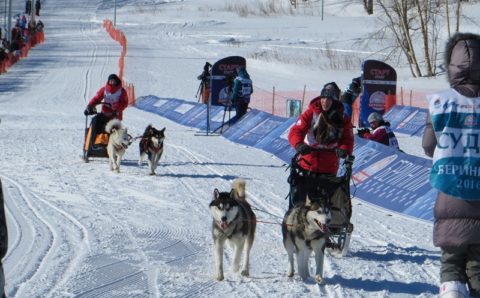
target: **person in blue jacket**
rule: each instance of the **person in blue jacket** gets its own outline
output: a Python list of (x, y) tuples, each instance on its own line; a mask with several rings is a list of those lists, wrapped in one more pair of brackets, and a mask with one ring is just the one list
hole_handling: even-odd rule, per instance
[(253, 92), (253, 85), (249, 75), (246, 70), (245, 66), (240, 66), (236, 68), (237, 75), (234, 80), (233, 85), (232, 102), (235, 107), (236, 111), (236, 115), (232, 120), (236, 121), (240, 119), (244, 115), (246, 114), (250, 101), (250, 97)]
[(351, 119), (352, 117), (352, 107), (355, 100), (361, 92), (361, 77), (357, 77), (352, 79), (352, 81), (349, 86), (342, 95), (341, 94), (340, 100), (343, 104), (344, 108), (344, 113), (350, 117)]

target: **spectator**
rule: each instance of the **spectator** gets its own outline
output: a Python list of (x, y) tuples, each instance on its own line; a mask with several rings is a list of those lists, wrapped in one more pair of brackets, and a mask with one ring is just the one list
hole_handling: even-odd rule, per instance
[(32, 0), (27, 0), (25, 6), (25, 13), (26, 15), (30, 15), (31, 14), (32, 4)]
[(36, 36), (36, 25), (34, 20), (31, 20), (28, 24), (28, 36), (27, 41), (29, 41), (31, 46), (33, 47), (37, 43)]
[(440, 297), (452, 297), (459, 293), (468, 298), (466, 283), (471, 297), (480, 297), (480, 174), (479, 159), (480, 161), (478, 138), (480, 131), (478, 106), (480, 102), (480, 35), (465, 33), (457, 33), (446, 42), (445, 61), (450, 89), (428, 96), (429, 112), (422, 144), (426, 155), (433, 157), (433, 164), (430, 176), (430, 183), (438, 192), (434, 209), (434, 218), (433, 239), (434, 245), (441, 248), (440, 289)]
[(38, 32), (43, 32), (44, 26), (43, 22), (40, 20), (38, 20), (36, 24), (35, 30)]
[[(207, 104), (209, 99), (210, 93), (210, 87), (211, 69), (212, 65), (208, 62), (206, 62), (204, 66), (203, 71), (196, 79), (201, 80), (200, 89), (199, 87), (199, 92), (201, 92), (202, 102), (202, 103)], [(197, 95), (198, 97), (198, 93), (197, 91)]]
[(226, 76), (224, 79), (225, 85), (226, 86), (219, 91), (218, 99), (219, 103), (220, 103), (230, 110), (231, 109), (233, 93), (233, 88), (235, 76), (231, 75), (230, 76)]
[(310, 103), (306, 111), (301, 114), (295, 125), (292, 126), (289, 132), (288, 139), (290, 144), (297, 152), (301, 157), (295, 170), (294, 176), (289, 178), (291, 186), (291, 198), (289, 204), (289, 208), (306, 200), (306, 195), (314, 190), (316, 186), (315, 178), (321, 175), (325, 175), (336, 176), (339, 166), (339, 158), (345, 158), (353, 152), (353, 132), (351, 120), (348, 116), (344, 114), (344, 109), (342, 104), (339, 100), (340, 90), (334, 81), (324, 86), (319, 97), (314, 98)]
[(392, 147), (399, 149), (398, 141), (394, 133), (390, 127), (390, 123), (384, 120), (381, 114), (376, 112), (372, 112), (368, 117), (368, 121), (370, 125), (373, 130), (372, 132), (367, 128), (363, 128), (358, 130), (357, 134), (361, 137), (367, 139)]
[(22, 15), (19, 20), (19, 25), (22, 31), (27, 27), (27, 19), (25, 15)]
[(93, 145), (96, 135), (104, 130), (106, 123), (110, 120), (114, 118), (121, 120), (123, 111), (128, 105), (128, 97), (126, 91), (122, 86), (122, 82), (116, 74), (111, 74), (108, 78), (106, 85), (100, 88), (95, 95), (89, 102), (84, 112), (85, 115), (93, 115), (95, 110), (95, 106), (99, 104), (103, 101), (102, 111), (93, 118), (91, 124), (91, 138), (88, 144)]
[(40, 0), (36, 0), (35, 3), (35, 12), (36, 16), (40, 16), (41, 3)]
[(0, 294), (2, 294), (2, 298), (6, 297), (5, 294), (5, 278), (3, 266), (3, 259), (7, 253), (8, 247), (8, 233), (4, 205), (4, 199), (1, 180), (0, 183)]
[(344, 106), (344, 110), (347, 115), (351, 118), (353, 113), (352, 107), (354, 102), (362, 90), (361, 81), (361, 77), (357, 77), (353, 79), (348, 88), (342, 95), (340, 99)]
[(244, 66), (240, 66), (236, 68), (237, 75), (235, 79), (234, 78), (233, 86), (232, 101), (235, 106), (236, 110), (236, 116), (231, 120), (235, 121), (239, 120), (242, 116), (246, 114), (250, 100), (250, 97), (253, 92), (253, 85), (249, 75), (246, 70)]

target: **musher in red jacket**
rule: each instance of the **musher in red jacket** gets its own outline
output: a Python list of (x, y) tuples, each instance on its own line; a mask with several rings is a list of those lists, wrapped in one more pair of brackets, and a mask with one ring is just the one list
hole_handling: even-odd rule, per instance
[(96, 135), (104, 131), (106, 123), (110, 120), (116, 118), (122, 121), (123, 111), (128, 105), (128, 98), (126, 90), (122, 86), (122, 82), (116, 74), (111, 74), (108, 78), (106, 85), (100, 88), (95, 95), (89, 102), (84, 112), (85, 116), (95, 114), (95, 106), (99, 104), (103, 101), (102, 110), (92, 119), (91, 126), (91, 137), (89, 141), (90, 147), (94, 142)]
[(336, 176), (339, 166), (339, 158), (344, 158), (352, 154), (354, 141), (353, 134), (353, 130), (350, 117), (344, 114), (343, 104), (339, 101), (340, 91), (336, 83), (332, 82), (326, 84), (323, 88), (320, 96), (313, 99), (310, 103), (306, 111), (301, 114), (297, 121), (291, 128), (288, 137), (289, 142), (295, 149), (300, 156), (295, 172), (295, 176), (290, 178), (294, 180), (291, 186), (291, 197), (289, 208), (291, 208), (298, 203), (305, 202), (307, 194), (312, 193), (318, 185), (316, 179), (320, 176)]

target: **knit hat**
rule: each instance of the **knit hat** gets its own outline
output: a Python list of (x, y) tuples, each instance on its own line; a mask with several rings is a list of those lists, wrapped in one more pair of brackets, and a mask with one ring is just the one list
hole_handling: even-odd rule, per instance
[(322, 98), (329, 98), (333, 100), (339, 100), (340, 90), (338, 86), (335, 82), (331, 82), (326, 84), (325, 84), (321, 91), (320, 96)]
[(382, 115), (376, 112), (372, 112), (368, 117), (368, 122), (371, 123), (375, 121), (383, 121), (383, 119)]
[(115, 74), (110, 74), (108, 77), (107, 83), (108, 82), (113, 79), (114, 80), (116, 81), (116, 85), (119, 85), (121, 82), (120, 78)]

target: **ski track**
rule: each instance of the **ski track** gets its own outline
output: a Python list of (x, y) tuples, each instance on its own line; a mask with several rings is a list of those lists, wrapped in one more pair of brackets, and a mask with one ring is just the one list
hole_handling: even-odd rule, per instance
[[(52, 250), (52, 246), (56, 243), (57, 236), (52, 224), (47, 221), (41, 214), (40, 210), (34, 207), (33, 201), (31, 198), (32, 194), (20, 184), (2, 174), (2, 180), (7, 182), (12, 185), (9, 192), (11, 200), (10, 201), (19, 210), (20, 214), (25, 214), (25, 218), (30, 219), (22, 222), (31, 224), (27, 227), (22, 229), (20, 241), (16, 251), (11, 253), (8, 257), (12, 258), (13, 254), (29, 256), (26, 258), (22, 258), (22, 264), (16, 264), (16, 268), (21, 268), (25, 270), (16, 271), (13, 276), (15, 286), (12, 291), (7, 294), (12, 297), (18, 295), (22, 297), (22, 291), (24, 291), (27, 283), (34, 282), (42, 272), (42, 267), (47, 266), (45, 262)], [(26, 232), (31, 229), (31, 233)], [(7, 272), (7, 278), (10, 276)], [(39, 289), (41, 294), (42, 289)]]

